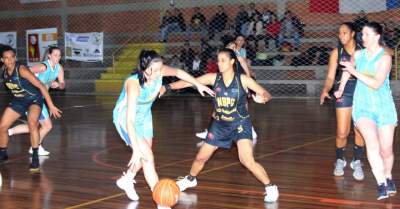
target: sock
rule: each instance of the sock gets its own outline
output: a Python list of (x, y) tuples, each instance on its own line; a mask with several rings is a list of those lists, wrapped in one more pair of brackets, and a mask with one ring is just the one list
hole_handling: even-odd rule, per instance
[(360, 160), (364, 152), (364, 146), (362, 146), (354, 145), (353, 150), (353, 158), (354, 162), (356, 160)]
[(32, 154), (32, 160), (31, 167), (35, 168), (39, 167), (39, 161), (38, 152), (38, 148), (32, 148), (33, 153)]
[(189, 174), (187, 177), (188, 180), (191, 181), (192, 181), (196, 179), (196, 177)]
[(274, 184), (270, 183), (266, 184), (265, 183), (265, 188), (272, 186), (274, 186)]
[(345, 147), (341, 148), (336, 148), (336, 159), (340, 159), (345, 160), (345, 156), (344, 155), (345, 151)]
[(0, 157), (8, 156), (7, 155), (7, 147), (0, 147)]
[(8, 129), (8, 136), (12, 136), (13, 134), (13, 133), (12, 129)]

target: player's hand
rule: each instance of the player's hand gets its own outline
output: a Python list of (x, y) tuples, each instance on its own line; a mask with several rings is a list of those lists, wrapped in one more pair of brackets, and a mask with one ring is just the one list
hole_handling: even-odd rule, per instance
[(323, 91), (320, 96), (320, 105), (323, 105), (325, 98), (331, 99), (331, 97), (328, 92)]
[(57, 107), (53, 105), (54, 106), (50, 106), (49, 108), (50, 116), (53, 116), (55, 118), (60, 118), (61, 116), (62, 111), (57, 108)]
[(196, 87), (199, 92), (202, 96), (204, 96), (204, 92), (205, 92), (211, 96), (214, 97), (215, 95), (214, 91), (212, 90), (208, 87), (204, 85), (200, 84), (201, 85), (197, 85)]

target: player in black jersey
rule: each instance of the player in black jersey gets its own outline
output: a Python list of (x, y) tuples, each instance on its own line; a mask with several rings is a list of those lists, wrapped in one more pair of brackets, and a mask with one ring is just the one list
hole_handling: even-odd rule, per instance
[[(209, 73), (197, 78), (199, 82), (205, 85), (213, 85), (215, 94), (214, 101), (215, 116), (211, 125), (204, 144), (201, 147), (192, 165), (189, 175), (178, 181), (177, 183), (181, 191), (197, 185), (196, 178), (214, 152), (219, 148), (230, 148), (233, 142), (237, 144), (240, 162), (248, 169), (249, 169), (258, 180), (265, 185), (266, 194), (264, 198), (265, 202), (275, 202), (279, 195), (277, 186), (272, 184), (265, 170), (260, 164), (256, 162), (253, 155), (252, 136), (252, 126), (247, 108), (247, 93), (249, 89), (253, 90), (256, 94), (252, 98), (259, 103), (265, 103), (271, 99), (271, 95), (261, 86), (254, 81), (251, 77), (238, 73), (236, 69), (239, 65), (234, 51), (226, 48), (219, 51), (218, 56), (218, 61), (219, 73)], [(169, 85), (168, 89), (179, 89), (191, 86), (191, 84), (182, 81), (178, 81)]]
[(38, 128), (40, 115), (44, 97), (49, 108), (50, 114), (57, 118), (61, 116), (61, 111), (56, 107), (55, 107), (49, 94), (46, 88), (36, 77), (31, 71), (24, 66), (17, 63), (14, 49), (10, 47), (3, 47), (1, 60), (4, 64), (2, 68), (3, 72), (3, 77), (6, 88), (10, 91), (12, 98), (8, 106), (5, 110), (0, 121), (0, 163), (6, 161), (8, 158), (7, 151), (7, 147), (9, 139), (8, 134), (8, 130), (13, 123), (22, 115), (28, 112), (27, 118), (30, 134), (31, 145), (33, 149), (32, 157), (32, 161), (30, 165), (30, 171), (35, 172), (39, 172), (38, 145), (39, 147), (39, 132)]
[[(324, 87), (320, 97), (320, 105), (324, 103), (325, 98), (332, 98), (329, 94), (330, 89), (337, 92), (343, 72), (342, 67), (339, 63), (341, 61), (350, 61), (355, 51), (363, 48), (358, 44), (356, 43), (355, 36), (355, 31), (353, 23), (346, 22), (341, 24), (339, 31), (339, 38), (340, 42), (337, 48), (333, 50), (330, 56), (328, 67), (328, 71)], [(356, 80), (353, 76), (346, 84), (342, 98), (335, 99), (336, 116), (337, 120), (336, 141), (336, 158), (335, 167), (333, 173), (336, 176), (344, 176), (344, 169), (347, 163), (345, 157), (345, 150), (347, 143), (347, 138), (351, 129), (353, 96), (356, 85)], [(355, 143), (353, 149), (353, 159), (350, 165), (353, 170), (353, 177), (357, 180), (364, 180), (364, 174), (362, 168), (361, 159), (364, 149), (364, 141), (360, 133), (357, 128), (354, 128), (355, 136)]]

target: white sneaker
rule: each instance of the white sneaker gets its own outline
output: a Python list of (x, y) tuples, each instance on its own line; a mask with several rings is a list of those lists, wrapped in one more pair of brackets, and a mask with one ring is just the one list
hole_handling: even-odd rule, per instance
[(253, 140), (253, 142), (255, 138), (256, 140), (258, 136), (253, 126), (252, 128), (252, 132)]
[(344, 174), (344, 168), (346, 167), (347, 163), (346, 161), (341, 159), (337, 159), (336, 163), (335, 164), (335, 168), (333, 174), (336, 176), (343, 176)]
[[(51, 153), (47, 151), (41, 146), (43, 145), (39, 145), (38, 150), (38, 155), (41, 156), (47, 156)], [(29, 150), (29, 154), (33, 154), (32, 146)]]
[(197, 137), (202, 139), (206, 139), (208, 132), (208, 130), (206, 129), (202, 132), (200, 132), (195, 134), (196, 136)]
[(269, 186), (265, 187), (265, 193), (264, 202), (276, 202), (279, 196), (279, 194), (278, 189), (276, 185), (271, 185), (273, 186)]
[(116, 181), (117, 186), (121, 189), (124, 190), (130, 200), (135, 201), (139, 200), (139, 197), (136, 192), (134, 187), (134, 183), (136, 183), (133, 179), (133, 175), (129, 172), (124, 172), (122, 176)]
[(185, 178), (180, 179), (176, 182), (180, 190), (180, 191), (184, 191), (188, 188), (194, 187), (197, 186), (197, 179), (195, 178), (194, 180), (190, 181), (188, 178), (188, 176), (183, 177)]
[(353, 176), (355, 179), (360, 181), (364, 179), (364, 175), (362, 167), (362, 164), (360, 160), (355, 160), (354, 162), (354, 160), (350, 163), (350, 167), (354, 170), (353, 172)]

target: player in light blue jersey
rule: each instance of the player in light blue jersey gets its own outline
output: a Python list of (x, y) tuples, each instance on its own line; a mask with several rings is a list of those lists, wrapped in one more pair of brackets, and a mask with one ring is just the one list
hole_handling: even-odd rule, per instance
[[(41, 63), (37, 65), (32, 66), (30, 69), (36, 76), (47, 88), (56, 88), (63, 89), (65, 88), (64, 75), (64, 71), (63, 67), (59, 64), (61, 57), (61, 49), (55, 46), (51, 46), (48, 50), (47, 59)], [(39, 121), (41, 125), (39, 131), (40, 139), (38, 151), (38, 155), (45, 156), (51, 154), (43, 148), (42, 143), (44, 138), (49, 132), (52, 128), (52, 124), (46, 104), (43, 104), (42, 111), (40, 116)], [(29, 128), (27, 124), (20, 124), (8, 130), (9, 136), (23, 133), (29, 133)], [(30, 148), (29, 153), (33, 154), (32, 153), (32, 148)]]
[(392, 170), (394, 162), (393, 144), (395, 128), (397, 125), (397, 114), (390, 87), (389, 76), (391, 70), (392, 58), (388, 51), (385, 50), (382, 39), (383, 33), (383, 28), (378, 22), (369, 22), (362, 28), (362, 39), (365, 49), (356, 52), (354, 58), (355, 63), (347, 61), (340, 63), (347, 72), (343, 73), (339, 88), (335, 95), (338, 99), (342, 96), (346, 85), (351, 75), (357, 78), (357, 82), (353, 99), (353, 108), (352, 115), (354, 123), (360, 131), (365, 141), (367, 150), (367, 155), (372, 171), (377, 183), (377, 200), (384, 199), (397, 193), (396, 185), (392, 176)]
[(128, 170), (117, 181), (117, 186), (125, 191), (128, 197), (132, 200), (138, 200), (139, 198), (134, 188), (134, 178), (138, 171), (142, 168), (147, 182), (152, 191), (158, 180), (158, 176), (155, 169), (153, 153), (151, 148), (153, 136), (152, 114), (151, 109), (152, 104), (158, 96), (162, 83), (163, 76), (174, 76), (191, 83), (195, 86), (202, 95), (204, 91), (213, 96), (213, 91), (207, 87), (201, 84), (194, 78), (185, 71), (167, 66), (163, 64), (161, 56), (153, 50), (142, 50), (139, 57), (139, 68), (129, 77), (125, 81), (120, 95), (113, 112), (113, 121), (119, 134), (124, 142), (132, 148), (132, 153), (131, 158), (128, 164)]

